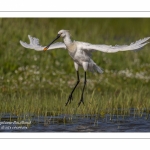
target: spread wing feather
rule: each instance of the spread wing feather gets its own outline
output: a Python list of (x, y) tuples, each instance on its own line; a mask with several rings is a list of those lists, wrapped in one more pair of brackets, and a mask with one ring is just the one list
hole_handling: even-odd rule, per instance
[[(28, 45), (27, 43), (20, 40), (20, 43), (23, 47), (36, 50), (39, 51), (43, 51), (43, 49), (47, 46), (44, 46), (40, 45), (39, 40), (38, 38), (33, 37), (29, 35), (28, 36), (30, 42)], [(52, 44), (47, 50), (57, 49), (60, 48), (66, 49), (66, 48), (65, 44), (61, 42), (57, 42), (57, 43)]]
[(95, 50), (104, 52), (108, 53), (112, 53), (120, 51), (136, 50), (141, 48), (150, 42), (145, 42), (150, 39), (150, 37), (145, 37), (147, 38), (141, 39), (139, 40), (134, 43), (132, 43), (129, 45), (114, 45), (116, 46), (108, 45), (95, 45), (88, 43), (83, 43), (83, 46), (81, 48), (82, 50), (89, 51), (95, 51)]

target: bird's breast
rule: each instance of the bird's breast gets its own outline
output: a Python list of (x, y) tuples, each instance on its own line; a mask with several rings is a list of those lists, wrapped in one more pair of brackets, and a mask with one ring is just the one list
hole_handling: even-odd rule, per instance
[(68, 46), (67, 47), (69, 55), (71, 56), (74, 61), (80, 65), (80, 63), (81, 65), (83, 61), (86, 62), (84, 61), (88, 62), (90, 59), (90, 58), (87, 53), (80, 49), (81, 48), (76, 46), (78, 45), (75, 43), (73, 43)]
[(77, 45), (74, 43), (70, 44), (67, 46), (68, 51), (71, 53), (75, 53), (77, 49)]
[(75, 53), (76, 55), (77, 47), (75, 43), (73, 43), (71, 44), (67, 46), (66, 46), (68, 50), (69, 55), (74, 59)]

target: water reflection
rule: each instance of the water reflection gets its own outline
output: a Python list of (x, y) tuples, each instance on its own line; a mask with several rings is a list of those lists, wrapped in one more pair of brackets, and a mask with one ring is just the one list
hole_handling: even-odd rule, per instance
[(26, 116), (27, 117), (23, 116), (19, 120), (17, 116), (13, 116), (9, 114), (1, 114), (0, 129), (1, 132), (150, 132), (150, 120), (148, 114), (144, 113), (143, 112), (142, 116), (135, 115), (131, 113), (130, 115), (108, 115), (110, 114), (104, 115), (106, 116), (102, 118), (98, 116), (89, 116), (91, 115), (83, 116), (79, 115), (73, 116), (68, 115), (50, 116), (45, 116), (47, 117), (41, 116), (37, 116), (31, 115), (30, 118)]

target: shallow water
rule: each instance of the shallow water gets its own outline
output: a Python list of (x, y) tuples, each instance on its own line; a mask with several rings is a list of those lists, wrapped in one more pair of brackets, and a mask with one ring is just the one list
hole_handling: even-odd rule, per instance
[(5, 114), (1, 115), (0, 128), (0, 132), (150, 132), (150, 119), (148, 114), (143, 113), (142, 116), (139, 116), (131, 114), (127, 116), (117, 115), (113, 115), (113, 116), (108, 114), (103, 118), (100, 117), (87, 115), (87, 116), (76, 115), (76, 116), (69, 115), (49, 116), (46, 117), (42, 116), (38, 116), (40, 117), (33, 116), (29, 119), (30, 118), (26, 119), (27, 115), (19, 121), (17, 121), (17, 116), (11, 116), (11, 120), (10, 121), (10, 116), (9, 114)]

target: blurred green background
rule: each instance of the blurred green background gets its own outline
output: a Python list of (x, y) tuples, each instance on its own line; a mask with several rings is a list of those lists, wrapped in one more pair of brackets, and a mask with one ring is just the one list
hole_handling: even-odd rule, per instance
[[(73, 40), (80, 41), (96, 44), (120, 45), (125, 44), (129, 44), (145, 37), (150, 36), (150, 18), (0, 18), (0, 32), (1, 36), (0, 45), (0, 90), (1, 112), (12, 112), (16, 113), (16, 108), (31, 112), (32, 108), (30, 110), (26, 109), (33, 105), (38, 104), (35, 111), (39, 113), (45, 110), (49, 112), (56, 110), (56, 106), (59, 107), (59, 112), (63, 113), (69, 109), (73, 109), (80, 99), (81, 90), (83, 85), (83, 79), (84, 73), (82, 69), (80, 69), (81, 82), (77, 90), (74, 94), (74, 100), (67, 110), (64, 106), (70, 92), (76, 81), (76, 75), (73, 62), (72, 60), (66, 51), (61, 49), (44, 52), (38, 52), (30, 49), (26, 49), (20, 45), (19, 41), (21, 40), (29, 43), (28, 35), (38, 38), (43, 46), (48, 44), (56, 37), (57, 33), (60, 29), (70, 30)], [(130, 51), (114, 53), (110, 54), (101, 52), (94, 52), (92, 58), (98, 65), (104, 69), (104, 74), (90, 73), (86, 74), (88, 79), (85, 96), (85, 105), (90, 108), (93, 102), (93, 109), (90, 111), (97, 110), (96, 114), (103, 108), (122, 108), (126, 107), (131, 108), (149, 108), (150, 102), (149, 98), (150, 94), (149, 90), (150, 84), (150, 46), (149, 44), (139, 51)], [(62, 42), (62, 39), (57, 40)]]

